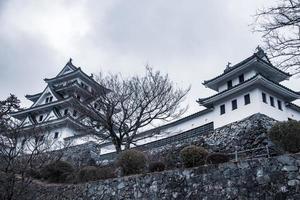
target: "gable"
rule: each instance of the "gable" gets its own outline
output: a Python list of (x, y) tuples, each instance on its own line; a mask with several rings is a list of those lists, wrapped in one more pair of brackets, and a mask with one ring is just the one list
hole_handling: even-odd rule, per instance
[(55, 114), (53, 110), (46, 116), (46, 117), (44, 121), (48, 121), (56, 119), (58, 119), (57, 115)]
[(76, 70), (77, 69), (72, 63), (72, 59), (69, 60), (69, 61), (62, 70), (58, 73), (57, 77), (60, 76), (70, 73)]
[(52, 102), (55, 101), (59, 100), (58, 99), (58, 97), (54, 93), (49, 86), (47, 86), (40, 97), (39, 98), (31, 107), (34, 107), (40, 105), (45, 104), (47, 96), (48, 97), (52, 97)]
[(33, 125), (33, 124), (29, 118), (29, 117), (28, 115), (22, 123), (22, 125), (23, 127)]

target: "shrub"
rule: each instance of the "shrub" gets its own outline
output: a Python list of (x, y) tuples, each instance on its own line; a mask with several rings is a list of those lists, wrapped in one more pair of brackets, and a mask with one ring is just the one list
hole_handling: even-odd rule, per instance
[(201, 165), (205, 164), (205, 160), (208, 153), (203, 147), (199, 147), (194, 145), (191, 145), (184, 148), (180, 151), (180, 156), (183, 163), (185, 167), (192, 167)]
[(217, 153), (211, 153), (213, 154), (209, 154), (206, 159), (206, 163), (209, 164), (216, 164), (228, 162), (230, 159), (228, 155), (227, 154)]
[(40, 179), (41, 177), (42, 179), (41, 174), (40, 170), (31, 168), (26, 171), (26, 175), (31, 177), (35, 179)]
[(300, 122), (299, 122), (292, 120), (291, 121), (281, 122), (276, 123), (269, 131), (268, 133), (270, 138), (273, 142), (275, 144), (282, 148), (282, 149), (291, 153), (296, 153), (300, 151)]
[(149, 170), (150, 172), (163, 171), (165, 170), (165, 164), (162, 162), (158, 161), (156, 162), (151, 162), (149, 165)]
[(112, 167), (100, 167), (90, 166), (86, 166), (79, 170), (77, 177), (79, 182), (83, 182), (99, 180), (111, 178), (114, 178), (115, 176), (115, 175), (114, 171)]
[(170, 149), (168, 153), (167, 153), (163, 156), (163, 160), (165, 164), (167, 169), (169, 169), (180, 168), (181, 166), (181, 161), (179, 155), (179, 150), (174, 148), (173, 148), (171, 149)]
[(72, 173), (74, 170), (73, 166), (69, 163), (64, 161), (56, 161), (54, 162), (49, 164), (44, 167), (41, 171), (41, 177), (50, 182), (65, 182), (68, 175), (72, 174)]
[(121, 167), (124, 174), (125, 175), (135, 174), (143, 172), (145, 168), (146, 164), (146, 159), (145, 154), (139, 151), (135, 150), (130, 149), (132, 150), (126, 150), (122, 152), (119, 156), (118, 161), (118, 166), (120, 166)]

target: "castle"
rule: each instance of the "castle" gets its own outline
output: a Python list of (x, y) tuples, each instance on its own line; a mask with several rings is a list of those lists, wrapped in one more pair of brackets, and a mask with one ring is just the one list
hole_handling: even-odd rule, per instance
[[(136, 144), (141, 145), (149, 143), (158, 142), (163, 139), (177, 135), (192, 129), (199, 130), (204, 127), (211, 129), (215, 129), (258, 113), (264, 114), (269, 117), (279, 121), (294, 120), (300, 120), (300, 107), (292, 103), (295, 100), (300, 98), (300, 93), (292, 90), (280, 84), (280, 82), (290, 79), (291, 75), (273, 66), (267, 56), (261, 48), (257, 48), (257, 51), (251, 56), (233, 66), (228, 65), (222, 74), (203, 83), (204, 86), (215, 91), (216, 95), (196, 100), (201, 105), (206, 109), (170, 123), (141, 133), (138, 136)], [(74, 145), (81, 144), (87, 141), (92, 141), (98, 139), (93, 137), (93, 131), (104, 131), (97, 129), (88, 129), (84, 127), (84, 120), (88, 118), (87, 112), (79, 113), (77, 108), (88, 111), (87, 104), (91, 105), (94, 100), (93, 93), (97, 90), (101, 90), (104, 94), (110, 90), (101, 86), (92, 77), (85, 74), (81, 69), (74, 66), (70, 60), (62, 70), (56, 77), (49, 79), (45, 79), (47, 86), (42, 93), (25, 96), (34, 103), (30, 108), (10, 114), (15, 118), (21, 121), (25, 131), (29, 131), (34, 126), (43, 126), (47, 128), (47, 132), (40, 135), (51, 135), (52, 139), (64, 142), (69, 141)], [(110, 141), (103, 141), (101, 147), (101, 154), (106, 154), (114, 151), (114, 147)], [(152, 132), (159, 133), (153, 136)]]

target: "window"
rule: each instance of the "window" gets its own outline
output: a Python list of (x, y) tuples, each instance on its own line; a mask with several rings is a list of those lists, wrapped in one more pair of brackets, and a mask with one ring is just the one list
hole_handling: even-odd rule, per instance
[(244, 81), (244, 74), (243, 74), (239, 76), (239, 83), (245, 82)]
[(279, 108), (277, 109), (282, 110), (282, 104), (280, 100), (277, 101), (278, 107)]
[(75, 109), (73, 112), (73, 117), (76, 117), (77, 115), (77, 111)]
[(49, 97), (47, 97), (45, 101), (47, 104), (49, 101)]
[(250, 103), (250, 94), (248, 94), (244, 96), (245, 105), (251, 104)]
[(21, 143), (21, 146), (24, 146), (26, 142), (26, 139), (23, 139)]
[(228, 89), (232, 88), (232, 80), (229, 80), (227, 83)]
[(54, 139), (57, 139), (58, 138), (59, 132), (55, 132), (54, 137)]
[(52, 102), (53, 101), (53, 97), (51, 96), (49, 100), (49, 102)]
[(268, 103), (267, 102), (266, 94), (264, 93), (262, 93), (262, 99), (264, 103)]
[(238, 109), (237, 108), (237, 100), (235, 99), (236, 100), (232, 100), (232, 110)]
[(40, 115), (39, 117), (39, 121), (42, 121), (43, 119), (43, 115)]
[(44, 139), (44, 135), (43, 135), (39, 137), (39, 141), (42, 142)]
[(220, 106), (220, 113), (221, 115), (225, 114), (225, 104), (224, 104)]
[(64, 111), (64, 115), (67, 115), (68, 113), (68, 109), (65, 109)]
[(274, 98), (270, 96), (270, 102), (271, 106), (275, 107), (274, 102)]
[(77, 99), (81, 100), (79, 99), (81, 98), (80, 95), (77, 95)]

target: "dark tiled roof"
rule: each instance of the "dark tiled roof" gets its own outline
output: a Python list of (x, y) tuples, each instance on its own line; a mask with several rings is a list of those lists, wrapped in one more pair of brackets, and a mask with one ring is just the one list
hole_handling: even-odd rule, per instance
[(237, 64), (231, 67), (227, 70), (226, 70), (220, 75), (216, 77), (206, 81), (205, 80), (203, 84), (206, 84), (215, 80), (236, 69), (242, 65), (248, 62), (254, 58), (256, 58), (260, 61), (268, 65), (279, 72), (287, 76), (291, 76), (290, 74), (283, 71), (277, 68), (270, 63), (264, 60), (258, 55), (256, 54), (258, 53), (254, 53), (253, 55), (249, 57)]
[(28, 94), (24, 96), (28, 99), (35, 98), (39, 98), (39, 96), (44, 92), (42, 92), (32, 95), (28, 95)]
[(299, 95), (300, 93), (298, 92), (296, 92), (272, 80), (271, 80), (260, 74), (258, 74), (249, 79), (230, 88), (216, 94), (206, 98), (200, 98), (196, 101), (200, 104), (204, 101), (217, 96), (229, 91), (247, 83), (251, 81), (252, 80), (253, 80), (259, 76), (260, 76), (276, 85), (285, 89), (295, 94)]
[(293, 103), (288, 103), (286, 106), (291, 108), (295, 110), (300, 112), (300, 106), (297, 105)]

